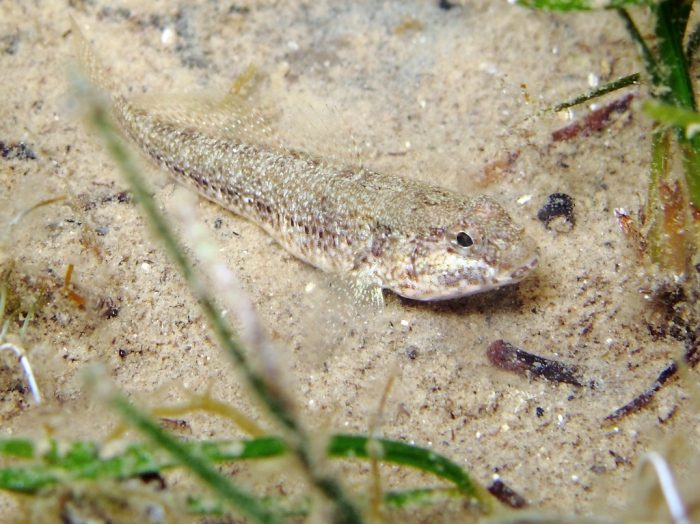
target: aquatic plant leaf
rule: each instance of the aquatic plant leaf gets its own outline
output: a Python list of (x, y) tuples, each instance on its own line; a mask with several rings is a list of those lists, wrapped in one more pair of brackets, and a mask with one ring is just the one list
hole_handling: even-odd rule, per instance
[[(26, 459), (32, 458), (36, 463), (22, 468), (0, 468), (0, 489), (30, 493), (61, 480), (97, 480), (102, 478), (123, 479), (150, 473), (158, 473), (181, 464), (150, 444), (131, 443), (120, 453), (111, 453), (106, 458), (105, 445), (94, 442), (82, 442), (62, 443), (52, 439), (41, 446), (47, 450), (42, 454), (38, 453), (36, 444), (29, 439), (0, 439), (0, 454)], [(433, 474), (451, 482), (464, 494), (475, 497), (482, 502), (482, 488), (473, 482), (467, 472), (451, 460), (428, 449), (386, 439), (372, 439), (366, 435), (333, 435), (329, 440), (328, 456), (338, 458), (370, 458), (368, 443), (375, 443), (381, 454), (379, 461), (410, 466)], [(254, 439), (227, 441), (177, 442), (187, 453), (209, 463), (228, 462), (238, 460), (271, 458), (285, 455), (289, 449), (281, 437), (268, 436)]]
[(371, 442), (378, 444), (382, 455), (377, 458), (381, 461), (407, 465), (429, 472), (452, 482), (466, 494), (479, 498), (481, 495), (479, 487), (460, 466), (445, 457), (430, 450), (400, 442), (383, 439), (373, 439), (369, 437), (357, 435), (336, 435), (331, 439), (328, 449), (328, 454), (333, 457), (360, 458), (371, 458), (367, 445)]

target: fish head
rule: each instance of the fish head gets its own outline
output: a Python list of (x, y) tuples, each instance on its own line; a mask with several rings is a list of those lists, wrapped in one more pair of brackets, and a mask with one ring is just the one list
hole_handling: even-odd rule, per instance
[(424, 301), (447, 300), (484, 292), (521, 281), (538, 265), (539, 251), (534, 241), (524, 233), (524, 229), (517, 226), (501, 204), (489, 197), (481, 195), (473, 198), (464, 197), (460, 202), (447, 204), (441, 213), (434, 213), (435, 218), (417, 216), (413, 224), (419, 223), (412, 233), (395, 242), (392, 267), (382, 276), (383, 286), (406, 298)]

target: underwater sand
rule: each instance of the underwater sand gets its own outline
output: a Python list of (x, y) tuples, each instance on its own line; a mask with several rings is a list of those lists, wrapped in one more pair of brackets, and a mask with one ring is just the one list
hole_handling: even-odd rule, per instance
[[(347, 296), (347, 283), (325, 275), (288, 255), (257, 227), (200, 198), (197, 210), (272, 336), (303, 419), (319, 433), (368, 431), (389, 377), (397, 376), (383, 411), (380, 435), (434, 449), (464, 466), (478, 481), (489, 485), (495, 474), (534, 505), (550, 511), (608, 514), (621, 511), (641, 456), (650, 449), (664, 450), (672, 435), (685, 435), (685, 446), (675, 459), (689, 467), (696, 456), (700, 437), (699, 417), (678, 382), (667, 384), (647, 407), (609, 426), (603, 418), (647, 389), (685, 346), (671, 337), (650, 334), (663, 318), (643, 291), (654, 287), (644, 264), (620, 230), (613, 209), (637, 210), (644, 199), (652, 125), (633, 108), (604, 130), (566, 142), (553, 142), (551, 133), (588, 113), (583, 106), (567, 114), (528, 119), (539, 111), (603, 83), (641, 70), (636, 53), (615, 13), (546, 14), (512, 6), (505, 2), (473, 2), (444, 11), (435, 2), (403, 1), (176, 2), (90, 1), (70, 10), (62, 0), (0, 2), (0, 142), (27, 144), (37, 158), (0, 158), (0, 215), (3, 225), (24, 208), (63, 194), (68, 201), (44, 207), (25, 218), (13, 233), (3, 257), (4, 272), (15, 262), (9, 281), (28, 305), (43, 287), (51, 296), (29, 329), (30, 356), (45, 403), (35, 407), (13, 357), (4, 354), (0, 370), (0, 436), (43, 437), (48, 426), (61, 438), (98, 440), (107, 436), (119, 419), (86, 393), (80, 371), (99, 363), (117, 386), (150, 407), (183, 401), (183, 387), (231, 403), (274, 433), (276, 427), (250, 395), (217, 347), (197, 305), (127, 193), (126, 183), (96, 136), (75, 115), (66, 78), (74, 51), (68, 14), (75, 16), (115, 83), (128, 95), (178, 93), (200, 89), (226, 91), (250, 63), (257, 67), (250, 98), (281, 136), (323, 153), (358, 148), (367, 167), (434, 183), (465, 194), (486, 193), (501, 201), (541, 247), (541, 266), (521, 284), (482, 295), (441, 303), (417, 303), (385, 293), (386, 307), (378, 311)], [(497, 371), (485, 357), (488, 345), (499, 338), (543, 357), (583, 367), (582, 387)], [(552, 232), (536, 216), (551, 193), (568, 193), (575, 203), (575, 225), (569, 232)], [(243, 437), (229, 422), (200, 414), (186, 417), (185, 439)], [(385, 490), (441, 484), (434, 478), (392, 466), (381, 467)], [(155, 198), (166, 212), (171, 212), (176, 185), (149, 169)], [(346, 461), (340, 469), (359, 490), (369, 489), (368, 463)], [(74, 264), (73, 289), (90, 301), (84, 310), (62, 292), (67, 265)], [(269, 469), (265, 485), (295, 492), (295, 477)], [(520, 156), (503, 172), (485, 177), (484, 168), (517, 152)], [(439, 507), (406, 519), (440, 521)], [(17, 500), (2, 494), (3, 515), (17, 511)], [(190, 482), (175, 473), (167, 479), (173, 490)], [(289, 116), (320, 123), (316, 128)], [(598, 104), (623, 96), (615, 93)]]

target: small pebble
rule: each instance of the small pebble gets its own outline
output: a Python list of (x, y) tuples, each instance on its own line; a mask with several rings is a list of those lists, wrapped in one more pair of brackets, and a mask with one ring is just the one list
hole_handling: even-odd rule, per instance
[(161, 35), (161, 43), (165, 45), (169, 45), (173, 43), (175, 39), (176, 34), (174, 30), (170, 27), (166, 27), (163, 31)]
[(410, 346), (406, 349), (406, 353), (409, 359), (414, 360), (418, 357), (418, 348), (415, 346)]
[(549, 196), (547, 201), (543, 207), (537, 212), (537, 217), (548, 229), (562, 233), (569, 232), (575, 226), (574, 205), (573, 199), (568, 195), (564, 193), (554, 193)]

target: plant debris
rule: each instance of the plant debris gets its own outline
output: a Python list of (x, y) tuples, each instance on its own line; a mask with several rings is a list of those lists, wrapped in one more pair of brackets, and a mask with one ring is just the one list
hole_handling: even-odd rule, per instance
[(628, 240), (629, 247), (634, 250), (640, 260), (642, 260), (648, 248), (648, 243), (645, 238), (640, 229), (640, 225), (643, 226), (644, 222), (644, 216), (642, 210), (636, 215), (639, 217), (638, 223), (636, 223), (630, 212), (623, 208), (615, 208), (614, 213), (622, 232)]
[(614, 113), (622, 113), (628, 109), (634, 97), (634, 93), (631, 93), (621, 98), (610, 103), (592, 112), (582, 119), (551, 133), (553, 141), (568, 141), (579, 136), (587, 136), (608, 126), (614, 121), (611, 117)]
[(580, 387), (584, 385), (580, 382), (581, 370), (580, 366), (566, 364), (535, 355), (518, 348), (505, 340), (496, 340), (489, 345), (486, 354), (490, 362), (497, 368), (524, 376), (530, 376), (541, 377), (554, 382), (568, 383)]
[[(673, 379), (677, 377), (679, 367), (677, 362), (673, 362), (661, 372), (657, 378), (647, 390), (635, 398), (631, 401), (604, 418), (606, 424), (616, 423), (620, 420), (628, 415), (638, 411), (650, 403), (654, 396), (662, 387)], [(688, 347), (684, 356), (687, 365), (693, 368), (700, 360), (700, 353), (697, 346), (693, 344)]]
[(520, 509), (528, 506), (527, 500), (501, 481), (500, 479), (495, 479), (494, 481), (487, 489), (493, 496), (506, 505), (514, 509)]

